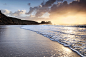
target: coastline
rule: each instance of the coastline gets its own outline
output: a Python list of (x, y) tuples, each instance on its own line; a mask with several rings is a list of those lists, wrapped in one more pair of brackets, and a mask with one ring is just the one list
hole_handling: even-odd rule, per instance
[[(22, 26), (20, 25), (0, 25), (0, 51), (1, 49), (0, 54), (1, 54), (0, 57), (2, 56), (6, 57), (4, 56), (11, 57), (9, 56), (14, 57), (12, 56), (18, 57), (16, 56), (23, 57), (27, 57), (25, 56), (30, 57), (58, 57), (56, 56), (61, 57), (63, 56), (64, 57), (81, 57), (76, 53), (72, 51), (72, 50), (67, 47), (65, 47), (57, 42), (53, 41), (52, 41), (49, 39), (43, 36), (38, 34), (35, 32), (34, 32), (27, 30), (19, 28)], [(8, 54), (7, 52), (8, 50)]]

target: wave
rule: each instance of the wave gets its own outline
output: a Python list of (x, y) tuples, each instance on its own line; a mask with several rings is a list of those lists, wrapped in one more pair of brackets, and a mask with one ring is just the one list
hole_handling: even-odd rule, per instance
[(86, 28), (72, 27), (73, 26), (69, 27), (65, 26), (53, 25), (28, 25), (20, 27), (23, 29), (27, 29), (33, 31), (46, 37), (53, 41), (56, 41), (63, 45), (68, 47), (72, 50), (76, 52), (83, 57), (86, 57)]

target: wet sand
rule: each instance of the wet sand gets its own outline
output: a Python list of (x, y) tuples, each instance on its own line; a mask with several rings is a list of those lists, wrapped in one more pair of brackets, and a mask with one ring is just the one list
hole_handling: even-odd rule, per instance
[(67, 47), (65, 47), (57, 42), (52, 41), (49, 39), (43, 36), (31, 31), (27, 30), (21, 29), (19, 25), (18, 26), (14, 25), (0, 25), (0, 57), (81, 57), (76, 53), (74, 52)]

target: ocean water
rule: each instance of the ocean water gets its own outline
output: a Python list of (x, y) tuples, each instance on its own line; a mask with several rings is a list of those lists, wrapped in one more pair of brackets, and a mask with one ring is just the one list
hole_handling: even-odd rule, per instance
[(20, 27), (23, 29), (27, 29), (33, 31), (46, 37), (53, 41), (56, 41), (63, 45), (68, 47), (72, 50), (76, 52), (83, 57), (86, 57), (86, 28), (75, 27), (71, 26), (70, 27), (66, 26), (54, 25), (27, 25)]

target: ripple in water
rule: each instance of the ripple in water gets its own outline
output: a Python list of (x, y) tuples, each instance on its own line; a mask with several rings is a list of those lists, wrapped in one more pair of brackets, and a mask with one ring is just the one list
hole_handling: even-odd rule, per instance
[(51, 25), (25, 25), (27, 26), (22, 26), (21, 28), (30, 30), (42, 35), (50, 39), (50, 40), (60, 42), (58, 43), (65, 45), (63, 46), (67, 46), (71, 49), (76, 52), (83, 57), (86, 57), (86, 28), (72, 27), (63, 26)]

